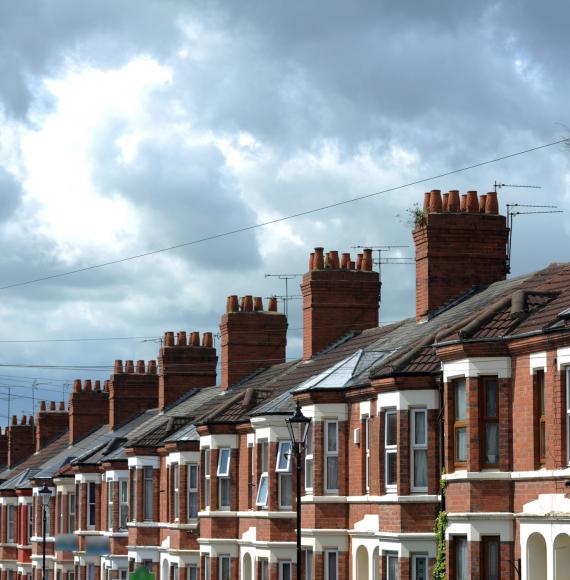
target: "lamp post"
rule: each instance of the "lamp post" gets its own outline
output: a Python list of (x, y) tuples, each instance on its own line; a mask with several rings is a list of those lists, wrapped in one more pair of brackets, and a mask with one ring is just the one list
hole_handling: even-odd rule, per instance
[(46, 538), (47, 518), (47, 514), (52, 493), (48, 487), (45, 480), (43, 486), (39, 491), (39, 495), (41, 499), (41, 502), (43, 514), (43, 527), (42, 550), (42, 579), (46, 580)]
[(301, 457), (306, 445), (306, 440), (311, 420), (312, 419), (303, 415), (299, 402), (297, 401), (296, 409), (293, 415), (286, 420), (291, 440), (292, 447), (296, 460), (296, 497), (297, 547), (297, 580), (301, 580), (301, 558), (302, 554), (301, 545), (301, 472), (302, 466)]

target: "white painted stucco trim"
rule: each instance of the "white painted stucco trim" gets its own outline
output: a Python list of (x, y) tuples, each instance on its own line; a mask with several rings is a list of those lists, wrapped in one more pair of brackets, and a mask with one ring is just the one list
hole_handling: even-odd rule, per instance
[(469, 542), (479, 542), (484, 535), (499, 535), (501, 542), (512, 542), (514, 539), (514, 514), (509, 512), (480, 512), (474, 513), (469, 512), (465, 513), (448, 513), (448, 526), (446, 532), (446, 539), (456, 535), (466, 535)]
[(557, 348), (557, 362), (558, 370), (561, 370), (565, 366), (570, 365), (570, 346), (568, 347)]
[(308, 405), (302, 407), (302, 411), (305, 416), (309, 417), (314, 421), (335, 420), (344, 421), (348, 419), (348, 405), (343, 403), (324, 403), (316, 405)]
[(413, 408), (439, 409), (439, 392), (435, 389), (423, 389), (421, 390), (415, 389), (413, 390), (405, 390), (383, 393), (379, 393), (378, 398), (377, 411), (378, 415), (383, 409), (394, 408), (399, 411), (404, 411)]
[(547, 354), (544, 350), (544, 352), (533, 353), (529, 355), (529, 360), (530, 374), (532, 375), (538, 370), (542, 370), (547, 371)]
[(234, 434), (218, 434), (216, 435), (208, 435), (200, 437), (200, 449), (207, 448), (213, 449), (230, 448), (235, 449), (239, 447), (239, 437)]
[(189, 464), (195, 464), (200, 462), (200, 451), (184, 451), (182, 452), (174, 452), (167, 455), (166, 462), (167, 466), (174, 464), (184, 465)]
[(452, 379), (463, 377), (475, 377), (487, 375), (495, 375), (499, 378), (511, 378), (512, 372), (511, 357), (473, 357), (450, 362), (443, 363), (444, 383)]
[(160, 458), (157, 456), (137, 456), (133, 457), (128, 457), (128, 467), (131, 468), (141, 469), (145, 467), (151, 467), (154, 469), (159, 469), (160, 465)]

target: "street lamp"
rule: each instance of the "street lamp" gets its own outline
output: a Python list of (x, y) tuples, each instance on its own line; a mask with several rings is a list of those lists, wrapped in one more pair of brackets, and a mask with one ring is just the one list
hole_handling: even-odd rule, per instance
[(306, 441), (311, 419), (303, 415), (299, 402), (297, 401), (296, 409), (293, 415), (286, 420), (291, 440), (292, 448), (296, 458), (296, 499), (297, 533), (297, 580), (301, 580), (301, 557), (302, 553), (301, 548), (301, 457), (306, 445)]
[(43, 486), (39, 491), (39, 495), (41, 499), (41, 503), (43, 512), (43, 527), (42, 560), (42, 576), (43, 580), (46, 580), (46, 538), (47, 518), (47, 514), (52, 493), (48, 486), (45, 480)]

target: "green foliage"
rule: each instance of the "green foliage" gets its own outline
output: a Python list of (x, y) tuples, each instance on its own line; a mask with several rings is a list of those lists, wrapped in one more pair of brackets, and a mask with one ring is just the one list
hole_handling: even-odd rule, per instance
[(408, 224), (414, 227), (420, 227), (424, 222), (424, 211), (419, 206), (416, 202), (412, 207), (407, 208), (406, 211), (408, 217), (407, 220)]
[(433, 580), (445, 580), (446, 576), (446, 539), (447, 519), (447, 515), (445, 511), (440, 511), (435, 521), (434, 530), (436, 536), (437, 548), (437, 556), (433, 571)]

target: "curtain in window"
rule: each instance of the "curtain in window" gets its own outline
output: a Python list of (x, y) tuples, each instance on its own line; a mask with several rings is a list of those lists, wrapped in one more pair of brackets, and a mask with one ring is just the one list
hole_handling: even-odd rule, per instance
[(455, 538), (456, 554), (456, 580), (468, 580), (467, 563), (467, 542), (466, 538)]
[(487, 576), (488, 580), (499, 580), (499, 542), (495, 541), (491, 541), (487, 543)]
[(498, 463), (499, 445), (499, 427), (498, 423), (486, 423), (486, 459), (487, 463), (492, 464)]
[(427, 450), (414, 450), (414, 487), (423, 488), (428, 486), (427, 477)]

